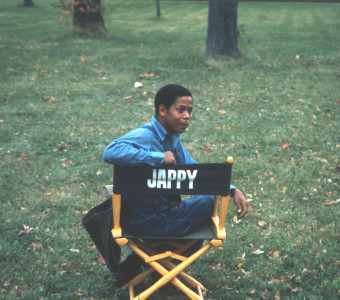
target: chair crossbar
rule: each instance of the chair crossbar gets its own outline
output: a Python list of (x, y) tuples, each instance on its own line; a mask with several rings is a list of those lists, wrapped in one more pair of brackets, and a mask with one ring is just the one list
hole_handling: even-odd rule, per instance
[(166, 258), (171, 256), (172, 258), (173, 253), (170, 251), (166, 251), (165, 253), (159, 254), (146, 258), (145, 261), (147, 263), (154, 261), (160, 260), (161, 259)]
[[(152, 268), (158, 272), (162, 277), (150, 287), (140, 294), (132, 299), (146, 299), (157, 290), (168, 283), (171, 282), (190, 298), (195, 300), (204, 299), (199, 294), (194, 292), (180, 281), (176, 276), (178, 275), (198, 258), (211, 248), (214, 244), (210, 242), (204, 246), (189, 257), (187, 259), (176, 266), (169, 271), (160, 263), (156, 261), (150, 261), (149, 264)], [(138, 255), (145, 260), (149, 258), (149, 255), (147, 254), (136, 245), (134, 243), (128, 242), (128, 246)], [(129, 287), (130, 291), (133, 284), (133, 282), (130, 282), (123, 287), (124, 288)], [(194, 287), (199, 286), (202, 290), (203, 285), (199, 284)], [(192, 282), (196, 285), (196, 280)]]
[[(206, 288), (198, 281), (197, 280), (186, 273), (185, 272), (181, 272), (179, 275), (180, 277), (193, 287), (198, 287), (199, 285), (201, 289), (206, 290)], [(174, 265), (170, 260), (164, 259), (166, 260), (161, 260), (160, 263), (169, 270), (170, 270), (176, 267), (175, 263)], [(149, 271), (148, 275), (149, 275), (156, 271), (151, 267), (146, 270)]]

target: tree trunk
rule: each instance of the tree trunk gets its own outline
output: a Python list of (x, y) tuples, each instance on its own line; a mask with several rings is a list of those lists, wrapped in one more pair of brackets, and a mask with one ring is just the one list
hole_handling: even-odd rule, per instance
[(25, 7), (33, 7), (34, 5), (34, 4), (32, 0), (24, 0), (23, 5)]
[(161, 15), (160, 4), (160, 0), (156, 0), (157, 14), (158, 19)]
[(101, 4), (101, 0), (81, 0), (75, 2), (73, 9), (73, 23), (74, 29), (80, 33), (80, 34), (84, 34), (94, 36), (102, 36), (107, 34), (107, 30), (106, 30), (102, 13), (103, 8)]
[(208, 28), (207, 34), (206, 51), (206, 55), (231, 55), (236, 56), (240, 55), (237, 44), (237, 2), (211, 1), (209, 3)]

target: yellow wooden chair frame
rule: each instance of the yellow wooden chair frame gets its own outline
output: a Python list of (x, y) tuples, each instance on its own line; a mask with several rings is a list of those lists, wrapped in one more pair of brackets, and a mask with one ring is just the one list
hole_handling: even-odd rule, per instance
[[(217, 248), (221, 246), (224, 239), (226, 239), (226, 231), (224, 226), (228, 209), (230, 197), (230, 192), (228, 187), (228, 195), (215, 195), (213, 214), (211, 218), (211, 225), (214, 230), (215, 237), (210, 239), (203, 247), (188, 257), (180, 255), (199, 239), (205, 239), (205, 237), (195, 239), (191, 239), (186, 236), (178, 239), (173, 237), (169, 238), (164, 237), (157, 239), (153, 239), (146, 244), (141, 241), (146, 237), (136, 237), (124, 234), (120, 224), (121, 212), (121, 193), (112, 192), (113, 224), (112, 235), (116, 243), (122, 247), (127, 246), (139, 256), (148, 266), (143, 272), (124, 285), (121, 289), (129, 289), (130, 299), (146, 299), (156, 291), (165, 285), (170, 282), (185, 294), (191, 299), (203, 299), (203, 291), (207, 289), (198, 281), (183, 271), (212, 247)], [(157, 281), (138, 295), (135, 295), (134, 287), (140, 283), (155, 271), (161, 276)], [(156, 246), (165, 243), (171, 246), (171, 250), (164, 251), (161, 253), (156, 252)], [(231, 168), (233, 160), (230, 156), (227, 161)], [(112, 186), (107, 186), (107, 192), (113, 191)], [(230, 185), (231, 170), (228, 179)], [(173, 263), (172, 260), (177, 260), (178, 264)], [(187, 285), (178, 279), (181, 278)]]

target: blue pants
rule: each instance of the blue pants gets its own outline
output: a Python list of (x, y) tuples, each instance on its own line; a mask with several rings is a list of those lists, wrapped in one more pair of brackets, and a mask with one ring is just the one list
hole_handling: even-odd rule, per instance
[(161, 237), (182, 236), (194, 229), (202, 223), (206, 221), (212, 216), (214, 200), (211, 196), (198, 196), (184, 201), (170, 200), (163, 196), (152, 197), (144, 195), (130, 195), (123, 197), (123, 212), (122, 225), (124, 229), (134, 235), (146, 237)]

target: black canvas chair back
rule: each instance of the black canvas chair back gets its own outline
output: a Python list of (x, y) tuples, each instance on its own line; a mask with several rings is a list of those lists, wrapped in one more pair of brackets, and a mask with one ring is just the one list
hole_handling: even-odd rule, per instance
[(210, 164), (196, 164), (174, 165), (166, 165), (159, 167), (153, 167), (148, 165), (136, 166), (114, 166), (114, 172), (113, 193), (120, 194), (126, 192), (145, 194), (163, 194), (167, 195), (171, 194), (190, 195), (221, 195), (225, 196), (229, 195), (230, 190), (231, 170), (232, 165), (228, 163), (212, 163)]

